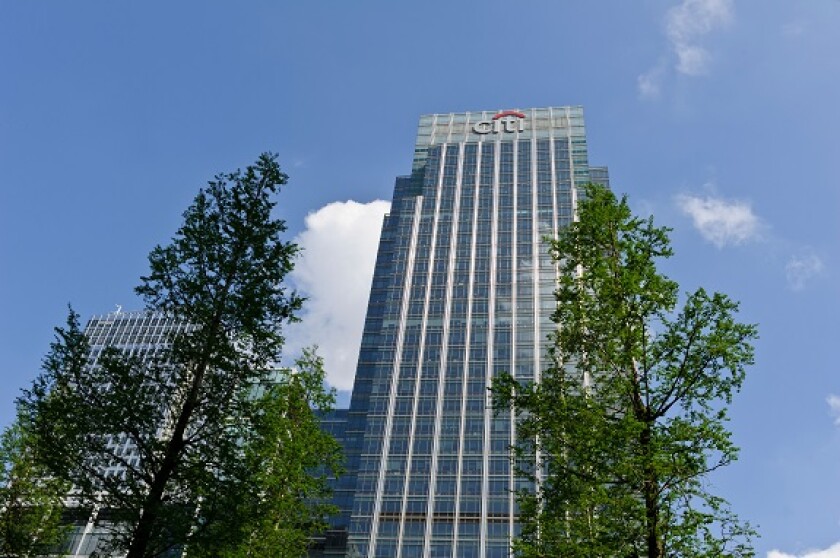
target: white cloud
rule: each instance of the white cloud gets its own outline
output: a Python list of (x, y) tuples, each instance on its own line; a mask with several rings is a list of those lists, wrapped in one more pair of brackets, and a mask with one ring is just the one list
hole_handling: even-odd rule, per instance
[(794, 291), (798, 291), (803, 289), (808, 280), (821, 273), (824, 267), (823, 261), (815, 254), (810, 252), (792, 256), (788, 261), (785, 267), (786, 276), (789, 287)]
[(344, 390), (351, 389), (354, 375), (383, 217), (389, 211), (390, 205), (387, 201), (378, 200), (368, 203), (360, 203), (353, 201), (331, 203), (308, 215), (305, 220), (306, 229), (294, 239), (304, 250), (290, 277), (293, 283), (306, 299), (301, 317), (302, 323), (294, 324), (287, 329), (287, 354), (295, 354), (301, 347), (318, 344), (320, 354), (324, 359), (328, 382), (334, 387)]
[[(683, 0), (680, 4), (669, 9), (665, 18), (665, 32), (670, 48), (676, 56), (675, 70), (683, 75), (694, 76), (708, 74), (711, 55), (702, 44), (704, 37), (710, 33), (731, 23), (734, 19), (734, 0)], [(643, 99), (656, 99), (661, 95), (662, 83), (667, 66), (667, 62), (662, 62), (636, 77), (639, 96)]]
[(834, 424), (840, 427), (840, 396), (830, 394), (826, 399), (830, 409), (831, 414), (834, 416)]
[(732, 22), (734, 17), (733, 0), (684, 0), (681, 4), (670, 9), (666, 17), (666, 33), (673, 49), (677, 56), (677, 71), (684, 74), (695, 76), (707, 73), (710, 54), (697, 42), (704, 36), (711, 32)]
[(665, 69), (663, 65), (658, 65), (637, 77), (637, 86), (640, 97), (644, 99), (655, 99), (660, 96), (663, 76)]
[(836, 543), (829, 548), (822, 550), (810, 550), (800, 554), (791, 554), (779, 551), (780, 550), (772, 550), (767, 554), (767, 558), (840, 558), (840, 543)]
[(692, 218), (693, 224), (703, 237), (719, 248), (732, 244), (739, 244), (756, 239), (760, 236), (761, 221), (753, 212), (748, 202), (732, 201), (709, 196), (705, 197), (686, 195), (681, 195), (676, 198), (677, 204), (681, 211)]

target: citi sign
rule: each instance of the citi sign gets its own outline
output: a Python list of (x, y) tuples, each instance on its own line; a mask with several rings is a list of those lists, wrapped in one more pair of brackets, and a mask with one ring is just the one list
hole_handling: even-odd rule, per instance
[(526, 115), (524, 113), (516, 111), (503, 111), (493, 116), (491, 120), (485, 120), (474, 123), (472, 130), (478, 134), (497, 134), (503, 132), (507, 133), (512, 132), (523, 132)]

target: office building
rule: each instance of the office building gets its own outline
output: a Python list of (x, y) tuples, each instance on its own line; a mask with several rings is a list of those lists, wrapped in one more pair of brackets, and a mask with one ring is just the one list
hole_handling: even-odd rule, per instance
[[(185, 323), (160, 313), (140, 312), (123, 312), (119, 310), (115, 312), (91, 317), (84, 330), (90, 345), (90, 365), (94, 366), (105, 349), (111, 347), (147, 361), (161, 356), (170, 346), (172, 335), (189, 329)], [(87, 558), (97, 550), (101, 552), (118, 524), (110, 519), (115, 515), (112, 510), (102, 509), (92, 510), (74, 508), (71, 498), (66, 515), (71, 524), (71, 530), (60, 554), (72, 558)], [(108, 445), (115, 454), (125, 458), (131, 466), (137, 465), (140, 457), (136, 447), (125, 434), (108, 437)], [(115, 461), (103, 470), (103, 474), (107, 477), (124, 475), (124, 467)], [(173, 551), (171, 556), (178, 556), (179, 552)]]
[(606, 168), (589, 167), (582, 109), (578, 106), (425, 115), (420, 120), (411, 175), (396, 178), (391, 211), (383, 226), (350, 408), (342, 431), (348, 455), (348, 474), (338, 482), (344, 509), (336, 527), (349, 529), (349, 554), (370, 557), (506, 557), (517, 528), (517, 506), (512, 492), (519, 484), (511, 468), (508, 449), (517, 437), (511, 413), (493, 414), (488, 390), (495, 376), (507, 370), (522, 380), (537, 380), (547, 363), (548, 335), (556, 325), (551, 321), (557, 270), (545, 241), (574, 218), (578, 186), (590, 181), (607, 182)]

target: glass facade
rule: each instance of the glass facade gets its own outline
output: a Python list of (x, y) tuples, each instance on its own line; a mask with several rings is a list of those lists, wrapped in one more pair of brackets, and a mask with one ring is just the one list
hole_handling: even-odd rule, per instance
[(507, 370), (523, 380), (538, 380), (546, 359), (557, 272), (545, 241), (573, 219), (578, 186), (591, 180), (607, 183), (606, 169), (589, 167), (581, 107), (552, 108), (425, 115), (420, 121), (411, 176), (397, 177), (391, 211), (384, 222), (344, 439), (348, 457), (348, 471), (339, 488), (344, 511), (338, 526), (349, 529), (349, 552), (368, 557), (506, 557), (517, 528), (517, 506), (511, 491), (521, 486), (511, 470), (508, 448), (517, 435), (512, 416), (493, 414), (488, 389), (496, 375)]

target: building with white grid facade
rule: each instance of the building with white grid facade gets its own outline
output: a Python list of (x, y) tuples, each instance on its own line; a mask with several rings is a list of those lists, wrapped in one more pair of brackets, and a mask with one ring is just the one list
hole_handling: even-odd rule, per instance
[[(172, 336), (189, 329), (183, 322), (160, 313), (119, 311), (91, 317), (84, 330), (90, 344), (90, 365), (95, 367), (98, 359), (108, 347), (118, 349), (129, 355), (149, 361), (161, 356), (169, 348)], [(113, 525), (110, 521), (110, 510), (95, 510), (92, 515), (89, 510), (74, 510), (70, 508), (67, 513), (72, 522), (72, 530), (63, 549), (66, 556), (77, 558), (86, 558), (99, 548), (101, 544), (109, 538)], [(108, 444), (116, 455), (124, 459), (133, 466), (138, 464), (139, 457), (136, 446), (124, 435), (109, 436)], [(104, 470), (105, 476), (119, 476), (124, 474), (124, 467), (115, 462)]]

